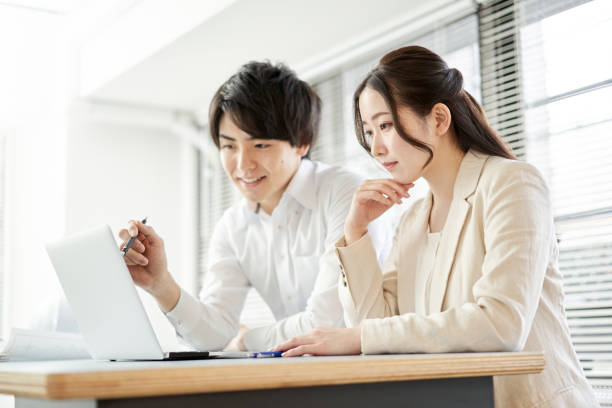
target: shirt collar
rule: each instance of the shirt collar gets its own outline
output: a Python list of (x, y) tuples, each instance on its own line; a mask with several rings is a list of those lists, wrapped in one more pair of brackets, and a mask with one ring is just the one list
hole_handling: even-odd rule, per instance
[[(282, 205), (287, 196), (292, 198), (305, 207), (312, 210), (316, 207), (316, 188), (315, 165), (310, 159), (302, 159), (299, 167), (294, 176), (288, 185), (278, 205)], [(250, 203), (244, 198), (242, 198), (242, 204), (243, 214), (249, 219), (259, 219), (258, 214), (254, 212), (256, 204)]]
[(284, 193), (294, 199), (300, 204), (305, 207), (312, 210), (316, 207), (316, 188), (315, 165), (310, 159), (302, 159), (299, 168), (287, 187)]

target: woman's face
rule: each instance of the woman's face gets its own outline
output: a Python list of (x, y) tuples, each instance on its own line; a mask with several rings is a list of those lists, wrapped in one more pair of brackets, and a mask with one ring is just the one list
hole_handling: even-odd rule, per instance
[[(426, 170), (424, 166), (430, 156), (428, 152), (418, 149), (403, 139), (394, 127), (391, 112), (383, 97), (376, 91), (371, 88), (366, 87), (359, 97), (359, 107), (364, 129), (364, 133), (369, 141), (372, 156), (385, 167), (395, 180), (401, 183), (412, 183), (422, 176)], [(435, 134), (427, 117), (423, 119), (407, 107), (399, 107), (398, 112), (399, 119), (405, 133), (431, 147), (435, 144)]]

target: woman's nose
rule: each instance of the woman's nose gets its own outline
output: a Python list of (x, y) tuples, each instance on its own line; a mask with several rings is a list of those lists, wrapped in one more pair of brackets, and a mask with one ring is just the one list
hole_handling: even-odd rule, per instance
[(371, 144), (371, 152), (372, 156), (376, 157), (379, 156), (386, 154), (387, 150), (386, 147), (383, 142), (381, 137), (376, 133), (378, 132), (374, 132), (372, 135)]

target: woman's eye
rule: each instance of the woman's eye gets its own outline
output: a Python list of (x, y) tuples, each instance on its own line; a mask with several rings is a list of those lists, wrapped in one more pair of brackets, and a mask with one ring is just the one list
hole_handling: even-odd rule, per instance
[(365, 130), (364, 132), (364, 136), (367, 138), (371, 138), (372, 134), (372, 131), (368, 130)]
[(261, 144), (256, 144), (255, 147), (259, 149), (264, 149), (269, 147), (271, 145), (269, 144), (263, 144), (259, 143)]
[(383, 130), (383, 131), (388, 129), (391, 128), (392, 124), (390, 123), (383, 123), (380, 125), (380, 129)]
[(226, 149), (228, 150), (233, 149), (233, 146), (231, 145), (222, 145), (221, 147), (222, 149)]

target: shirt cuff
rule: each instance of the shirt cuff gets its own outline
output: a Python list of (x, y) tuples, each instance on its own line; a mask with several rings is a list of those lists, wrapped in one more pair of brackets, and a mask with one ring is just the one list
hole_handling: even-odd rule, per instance
[(347, 280), (347, 270), (353, 271), (362, 269), (364, 260), (368, 258), (374, 259), (377, 262), (376, 254), (369, 233), (366, 233), (358, 240), (347, 246), (344, 236), (335, 243), (335, 250), (344, 282)]
[(188, 333), (196, 327), (199, 318), (200, 304), (195, 298), (181, 288), (179, 299), (175, 307), (166, 314), (166, 316), (179, 334), (181, 335)]

